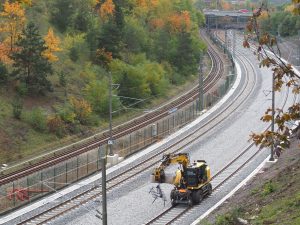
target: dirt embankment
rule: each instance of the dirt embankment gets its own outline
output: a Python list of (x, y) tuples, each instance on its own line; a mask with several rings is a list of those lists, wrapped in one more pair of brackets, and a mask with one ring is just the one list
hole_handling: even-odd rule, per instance
[(287, 149), (280, 157), (276, 163), (267, 168), (265, 168), (261, 171), (232, 197), (228, 200), (200, 224), (230, 225), (228, 224), (261, 224), (296, 225), (300, 225), (300, 144), (300, 140), (294, 140), (291, 145), (290, 149)]

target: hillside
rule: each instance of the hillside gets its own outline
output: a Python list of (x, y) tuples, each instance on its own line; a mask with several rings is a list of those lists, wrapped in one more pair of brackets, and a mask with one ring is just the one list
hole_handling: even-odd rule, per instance
[[(193, 1), (179, 0), (126, 1), (114, 0), (53, 0), (49, 1), (33, 0), (6, 1), (1, 0), (0, 11), (0, 146), (0, 163), (9, 163), (56, 147), (79, 139), (94, 132), (107, 128), (108, 110), (108, 79), (110, 73), (114, 83), (119, 85), (113, 94), (120, 97), (113, 97), (113, 111), (119, 112), (114, 115), (114, 123), (124, 121), (130, 117), (141, 113), (142, 109), (156, 105), (176, 94), (195, 79), (198, 71), (199, 56), (205, 53), (206, 46), (199, 37), (198, 30), (204, 20), (203, 15), (193, 7)], [(136, 110), (127, 110), (132, 107)]]
[(291, 145), (291, 147), (284, 152), (275, 164), (274, 164), (268, 168), (265, 168), (234, 195), (220, 207), (201, 224), (210, 225), (223, 225), (244, 224), (261, 225), (265, 224), (292, 225), (300, 225), (300, 219), (300, 153), (299, 140), (294, 140)]

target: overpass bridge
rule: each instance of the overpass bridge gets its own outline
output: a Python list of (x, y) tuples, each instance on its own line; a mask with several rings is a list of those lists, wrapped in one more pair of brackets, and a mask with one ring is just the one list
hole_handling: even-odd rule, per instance
[(209, 29), (244, 29), (247, 23), (251, 17), (252, 16), (252, 12), (246, 10), (234, 11), (230, 11), (210, 10), (205, 10), (204, 12), (206, 20), (206, 28)]

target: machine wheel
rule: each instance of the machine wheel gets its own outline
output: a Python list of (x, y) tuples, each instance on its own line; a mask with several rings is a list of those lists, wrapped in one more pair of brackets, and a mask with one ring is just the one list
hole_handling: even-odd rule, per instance
[(206, 195), (211, 195), (212, 193), (212, 187), (211, 183), (209, 183), (207, 188), (207, 192), (208, 194)]
[(197, 190), (197, 191), (192, 192), (192, 199), (194, 204), (198, 204), (202, 201), (203, 197), (203, 192), (201, 190)]
[(193, 206), (193, 201), (191, 195), (188, 200), (188, 205), (189, 207)]
[(171, 199), (171, 204), (174, 208), (177, 204), (174, 199)]
[(173, 189), (170, 194), (170, 198), (171, 200), (175, 199), (175, 190)]
[(172, 206), (176, 206), (177, 204), (175, 201), (175, 190), (173, 189), (170, 194), (170, 197)]

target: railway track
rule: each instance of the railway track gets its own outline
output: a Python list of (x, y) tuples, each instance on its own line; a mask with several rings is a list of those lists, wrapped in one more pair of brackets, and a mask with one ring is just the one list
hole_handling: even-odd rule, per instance
[[(256, 80), (246, 77), (245, 82), (236, 96), (235, 99), (226, 106), (223, 107), (218, 113), (205, 123), (204, 123), (192, 132), (181, 136), (179, 140), (169, 146), (157, 151), (150, 153), (153, 155), (148, 155), (147, 158), (139, 162), (135, 165), (123, 172), (107, 180), (107, 190), (109, 191), (114, 188), (118, 187), (125, 182), (129, 182), (131, 178), (135, 177), (141, 173), (149, 170), (153, 168), (161, 159), (161, 155), (165, 153), (176, 152), (180, 151), (184, 147), (189, 145), (196, 140), (201, 136), (205, 134), (218, 125), (227, 117), (232, 113), (249, 97), (252, 92), (255, 85)], [(71, 211), (88, 202), (97, 198), (101, 197), (101, 187), (95, 187), (71, 199), (69, 199), (62, 203), (28, 220), (22, 222), (21, 224), (45, 224)]]
[[(254, 145), (254, 143), (251, 143), (237, 156), (219, 171), (213, 176), (211, 181), (213, 188), (213, 193), (207, 198), (210, 198), (214, 196), (216, 190), (218, 189), (225, 183), (231, 179), (255, 157), (260, 151), (260, 149), (254, 152), (254, 153), (249, 151)], [(195, 212), (199, 215), (199, 211), (200, 212), (204, 211), (202, 210), (201, 205), (197, 205), (190, 207), (170, 207), (163, 212), (152, 219), (143, 225), (176, 224), (183, 224), (179, 222), (181, 222), (185, 215)], [(288, 97), (289, 93), (288, 89), (282, 106), (282, 110), (284, 108), (287, 102)], [(293, 102), (297, 101), (296, 95), (294, 95)], [(270, 124), (266, 129), (266, 130), (270, 129)], [(253, 70), (253, 66), (249, 63)], [(245, 58), (248, 62), (250, 61)]]
[[(59, 152), (36, 163), (33, 163), (21, 169), (5, 175), (0, 176), (0, 186), (29, 175), (33, 173), (57, 164), (64, 161), (88, 151), (96, 148), (103, 144), (107, 143), (109, 136), (106, 132), (101, 138), (93, 139), (82, 145), (76, 147), (64, 152)], [(169, 110), (175, 108), (179, 109), (190, 103), (192, 101), (198, 98), (198, 86), (197, 86), (185, 95), (166, 105), (159, 110), (149, 113), (142, 117), (140, 117), (122, 126), (113, 129), (113, 140), (123, 136), (131, 133), (143, 127), (153, 123), (163, 118), (169, 114)], [(208, 53), (211, 58), (212, 62), (212, 68), (209, 75), (204, 81), (204, 93), (208, 92), (218, 81), (222, 77), (224, 72), (224, 68), (221, 57), (217, 53), (214, 48), (209, 45)]]

